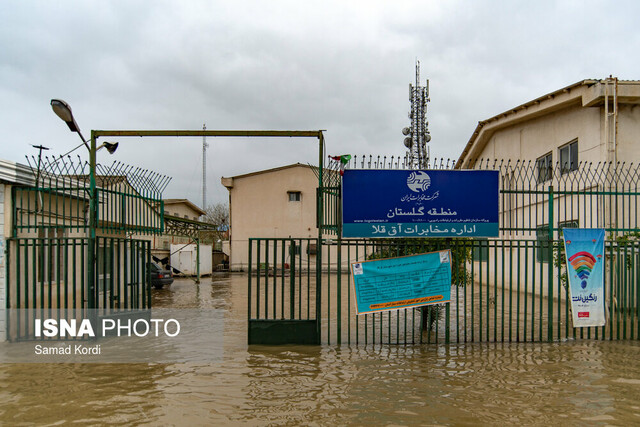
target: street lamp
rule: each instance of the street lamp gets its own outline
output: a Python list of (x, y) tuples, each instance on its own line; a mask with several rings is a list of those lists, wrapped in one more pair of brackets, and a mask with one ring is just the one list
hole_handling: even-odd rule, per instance
[(83, 142), (86, 147), (90, 150), (90, 148), (85, 139), (82, 135), (78, 126), (73, 116), (71, 108), (64, 100), (58, 99), (51, 99), (51, 106), (55, 114), (66, 123), (71, 131), (77, 133)]
[(92, 309), (96, 308), (96, 286), (95, 288), (96, 258), (97, 200), (96, 181), (96, 152), (99, 148), (106, 147), (110, 154), (114, 153), (119, 143), (110, 143), (106, 142), (96, 149), (96, 138), (92, 134), (90, 146), (82, 135), (78, 126), (73, 116), (71, 108), (65, 101), (58, 99), (51, 99), (51, 106), (56, 115), (66, 123), (71, 131), (77, 133), (89, 151), (90, 196), (89, 199), (89, 232), (88, 255), (88, 287), (89, 301), (88, 308)]
[[(74, 118), (71, 107), (64, 100), (58, 99), (52, 99), (50, 103), (55, 114), (66, 123), (71, 131), (77, 133), (83, 142), (87, 149), (91, 152), (91, 149), (82, 134)], [(111, 155), (115, 152), (118, 146), (118, 142), (113, 143), (105, 142), (95, 149), (97, 151), (104, 147)]]

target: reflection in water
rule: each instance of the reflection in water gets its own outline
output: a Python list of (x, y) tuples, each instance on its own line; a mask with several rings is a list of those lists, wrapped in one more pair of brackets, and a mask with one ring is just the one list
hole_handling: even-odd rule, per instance
[(452, 425), (504, 424), (621, 425), (637, 424), (640, 417), (640, 367), (637, 356), (640, 344), (636, 342), (599, 342), (583, 341), (546, 344), (470, 344), (450, 346), (305, 347), (301, 346), (263, 347), (246, 345), (246, 276), (221, 277), (217, 276), (198, 285), (187, 279), (176, 280), (170, 288), (154, 292), (153, 307), (214, 308), (225, 310), (224, 354), (221, 363), (137, 364), (0, 364), (0, 423), (7, 425), (68, 423), (105, 424), (195, 425), (233, 423), (242, 424), (308, 424), (331, 425), (429, 424)]

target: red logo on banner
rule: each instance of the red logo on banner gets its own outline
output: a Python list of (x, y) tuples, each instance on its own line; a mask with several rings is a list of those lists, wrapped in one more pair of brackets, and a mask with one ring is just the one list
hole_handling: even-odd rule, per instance
[(591, 313), (587, 312), (578, 312), (578, 318), (589, 318), (589, 314)]

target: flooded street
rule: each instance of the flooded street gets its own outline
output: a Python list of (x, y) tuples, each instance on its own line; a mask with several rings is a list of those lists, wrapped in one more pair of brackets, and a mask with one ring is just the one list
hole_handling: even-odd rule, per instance
[[(112, 425), (456, 425), (632, 425), (640, 423), (640, 345), (637, 341), (621, 342), (572, 341), (552, 344), (480, 344), (400, 346), (247, 347), (246, 275), (208, 277), (199, 285), (188, 279), (177, 279), (170, 288), (153, 292), (153, 308), (216, 309), (224, 311), (224, 346), (219, 362), (155, 364), (0, 364), (0, 424), (7, 425), (107, 424)], [(202, 328), (203, 339), (211, 332)]]

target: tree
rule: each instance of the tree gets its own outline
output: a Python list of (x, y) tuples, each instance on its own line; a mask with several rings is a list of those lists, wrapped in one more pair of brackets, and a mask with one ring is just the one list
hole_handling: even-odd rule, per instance
[(201, 221), (215, 226), (215, 231), (210, 231), (202, 232), (200, 236), (202, 242), (215, 244), (219, 240), (225, 240), (228, 238), (229, 216), (229, 211), (227, 203), (216, 203), (218, 204), (210, 205), (205, 208), (205, 214)]

